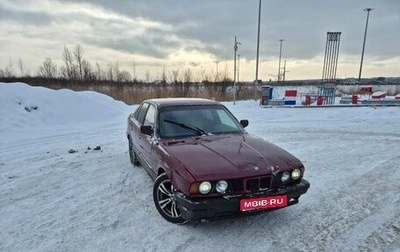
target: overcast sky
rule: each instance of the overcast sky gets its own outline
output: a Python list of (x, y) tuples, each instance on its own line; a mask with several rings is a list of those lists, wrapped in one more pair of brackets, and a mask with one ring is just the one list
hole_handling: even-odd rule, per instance
[[(234, 36), (241, 43), (237, 52), (240, 56), (239, 75), (240, 80), (255, 80), (255, 67), (257, 38), (258, 0), (122, 0), (118, 1), (100, 0), (67, 1), (63, 0), (0, 0), (0, 69), (4, 69), (12, 63), (15, 73), (20, 74), (16, 63), (20, 57), (27, 71), (35, 73), (45, 58), (50, 58), (61, 66), (64, 45), (72, 50), (76, 44), (80, 44), (84, 51), (83, 57), (93, 64), (97, 62), (104, 66), (118, 61), (119, 66), (142, 79), (148, 71), (153, 79), (158, 79), (164, 68), (167, 71), (189, 69), (198, 77), (203, 70), (213, 75), (218, 69), (219, 73), (226, 71), (229, 77), (233, 78)], [(284, 39), (282, 46), (282, 67), (286, 60), (286, 79), (318, 79), (322, 77), (322, 72), (327, 32), (342, 32), (337, 73), (338, 78), (358, 77), (367, 12), (362, 10), (368, 7), (375, 8), (370, 13), (362, 77), (400, 76), (400, 0), (262, 0), (261, 23), (259, 79), (277, 80), (280, 39)]]

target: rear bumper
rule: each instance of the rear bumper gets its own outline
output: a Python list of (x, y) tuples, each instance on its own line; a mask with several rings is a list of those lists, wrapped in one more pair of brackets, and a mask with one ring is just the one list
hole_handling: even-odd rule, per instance
[(215, 198), (192, 199), (179, 192), (175, 193), (176, 200), (179, 204), (180, 210), (183, 218), (190, 222), (198, 222), (198, 221), (224, 218), (234, 216), (245, 216), (280, 209), (284, 207), (266, 209), (264, 210), (260, 210), (241, 212), (240, 209), (240, 199), (255, 198), (279, 195), (287, 195), (288, 203), (285, 207), (297, 204), (300, 196), (306, 193), (310, 186), (309, 182), (303, 179), (298, 183), (282, 188), (273, 189), (257, 193), (231, 196), (226, 196)]

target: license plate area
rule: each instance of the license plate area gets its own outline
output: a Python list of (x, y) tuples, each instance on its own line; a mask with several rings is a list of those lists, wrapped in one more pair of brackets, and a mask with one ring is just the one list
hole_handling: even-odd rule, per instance
[(245, 211), (258, 210), (274, 208), (287, 206), (288, 201), (287, 200), (287, 195), (275, 195), (277, 196), (263, 197), (257, 198), (241, 199), (240, 202), (240, 211)]

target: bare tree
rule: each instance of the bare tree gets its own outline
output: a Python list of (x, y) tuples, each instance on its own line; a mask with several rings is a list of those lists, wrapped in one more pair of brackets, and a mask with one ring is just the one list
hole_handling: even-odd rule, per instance
[(147, 69), (145, 76), (147, 84), (148, 83), (150, 83), (150, 74), (148, 70)]
[(121, 82), (129, 82), (131, 79), (132, 78), (130, 73), (128, 71), (124, 70), (119, 73), (119, 78)]
[(112, 65), (115, 81), (120, 82), (122, 82), (121, 74), (119, 66), (119, 62), (114, 62)]
[(184, 75), (184, 81), (183, 92), (183, 96), (186, 97), (189, 95), (190, 87), (190, 85), (193, 79), (193, 75), (191, 70), (189, 68), (185, 70)]
[(17, 64), (20, 71), (20, 75), (22, 78), (25, 74), (24, 65), (22, 60), (20, 56), (18, 59), (18, 60)]
[(94, 76), (91, 64), (85, 59), (83, 59), (82, 64), (83, 80), (84, 81), (92, 81), (94, 78)]
[(9, 77), (13, 77), (15, 76), (14, 72), (13, 63), (11, 59), (9, 60), (9, 64), (6, 66), (4, 71), (3, 72), (4, 77), (9, 78)]
[(170, 82), (172, 85), (174, 95), (176, 95), (181, 96), (183, 92), (182, 89), (183, 89), (182, 84), (183, 86), (182, 82), (179, 82), (179, 70), (171, 70), (170, 75)]
[(133, 69), (133, 82), (137, 82), (136, 70), (136, 66), (134, 62), (132, 65)]
[(40, 65), (38, 72), (38, 75), (44, 78), (50, 79), (52, 78), (56, 78), (57, 76), (57, 68), (56, 64), (52, 62), (51, 58), (46, 58), (43, 63), (41, 67)]
[(223, 73), (220, 75), (219, 76), (221, 81), (224, 82), (231, 79), (229, 78), (231, 77), (227, 77), (231, 74), (228, 73), (228, 66), (226, 61), (225, 66)]
[(225, 68), (222, 76), (222, 80), (220, 81), (218, 90), (219, 96), (225, 99), (225, 98), (227, 94), (228, 87), (232, 85), (233, 80), (232, 79), (228, 77), (228, 68), (226, 63)]
[(104, 70), (103, 70), (98, 62), (96, 62), (96, 78), (98, 81), (102, 81), (106, 78), (105, 75)]
[(161, 78), (162, 83), (165, 84), (167, 81), (167, 76), (165, 66), (164, 64), (162, 75)]
[(110, 81), (114, 81), (114, 71), (112, 63), (108, 63), (107, 66), (107, 68), (106, 79)]
[(170, 82), (177, 83), (178, 83), (179, 77), (179, 70), (172, 70), (171, 73), (171, 79), (172, 81)]
[(185, 70), (184, 75), (184, 81), (185, 83), (189, 83), (192, 82), (193, 78), (192, 72), (189, 68)]
[(75, 47), (73, 54), (76, 62), (79, 75), (79, 80), (83, 81), (84, 77), (83, 68), (83, 49), (80, 44), (76, 44)]
[(201, 67), (200, 72), (200, 81), (209, 81), (210, 77), (209, 79), (209, 75), (208, 75), (203, 67)]
[(73, 63), (73, 56), (72, 54), (66, 46), (64, 45), (63, 55), (63, 59), (65, 66), (61, 68), (61, 70), (63, 77), (68, 79), (71, 80), (75, 80), (77, 76), (77, 75), (74, 64)]

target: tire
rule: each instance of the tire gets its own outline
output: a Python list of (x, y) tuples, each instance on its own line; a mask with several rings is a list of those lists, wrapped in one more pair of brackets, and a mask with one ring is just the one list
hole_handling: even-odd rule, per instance
[(153, 197), (154, 203), (158, 211), (163, 218), (168, 221), (172, 223), (178, 224), (182, 224), (187, 221), (181, 217), (180, 209), (174, 195), (173, 190), (173, 186), (167, 175), (164, 173), (157, 177), (154, 183), (153, 192)]
[(140, 164), (139, 159), (138, 161), (137, 155), (133, 147), (133, 145), (132, 141), (129, 136), (128, 142), (129, 140), (129, 153), (130, 161), (133, 166), (139, 166)]

